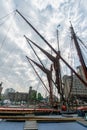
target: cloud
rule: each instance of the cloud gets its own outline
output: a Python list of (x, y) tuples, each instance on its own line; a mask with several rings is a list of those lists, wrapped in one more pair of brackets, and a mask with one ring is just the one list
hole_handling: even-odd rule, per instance
[[(70, 33), (69, 29), (70, 23), (69, 21), (71, 21), (77, 34), (81, 38), (85, 41), (85, 40), (87, 36), (87, 18), (86, 13), (87, 15), (87, 10), (86, 6), (87, 2), (86, 0), (82, 1), (83, 0), (74, 1), (76, 0), (44, 0), (44, 2), (41, 0), (23, 0), (25, 1), (17, 0), (1, 0), (0, 3), (0, 18), (4, 17), (5, 16), (17, 8), (35, 27), (49, 42), (57, 51), (57, 44), (56, 33), (57, 27), (60, 23), (61, 26), (57, 29), (59, 30), (59, 34), (60, 48), (62, 56), (68, 61), (68, 56), (70, 40)], [(51, 53), (51, 50), (40, 38), (17, 13), (14, 15), (12, 14), (7, 17), (0, 19), (0, 81), (4, 82), (3, 86), (3, 90), (10, 87), (14, 88), (17, 91), (24, 91), (28, 92), (29, 86), (33, 86), (36, 90), (39, 81), (35, 73), (25, 57), (26, 55), (32, 58), (38, 62), (38, 61), (29, 45), (28, 44), (23, 36), (24, 35), (28, 36), (28, 37), (34, 41), (40, 46), (46, 50)], [(48, 69), (50, 68), (50, 63), (51, 63), (43, 53), (34, 47), (35, 48), (37, 53), (40, 57), (41, 59)], [(39, 87), (40, 87), (38, 91), (44, 91), (41, 83), (39, 83)], [(43, 74), (43, 79), (46, 83), (47, 84), (46, 80), (46, 76), (47, 75)], [(37, 68), (38, 71), (41, 77), (42, 71)], [(52, 53), (54, 56), (53, 52)]]

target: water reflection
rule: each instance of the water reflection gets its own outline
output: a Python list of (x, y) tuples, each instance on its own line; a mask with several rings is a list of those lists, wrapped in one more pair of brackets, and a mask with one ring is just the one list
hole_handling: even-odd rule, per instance
[(0, 130), (23, 130), (24, 126), (24, 122), (14, 122), (4, 121), (0, 121)]
[(71, 122), (69, 123), (38, 123), (38, 130), (87, 130), (87, 127), (85, 127), (75, 122)]

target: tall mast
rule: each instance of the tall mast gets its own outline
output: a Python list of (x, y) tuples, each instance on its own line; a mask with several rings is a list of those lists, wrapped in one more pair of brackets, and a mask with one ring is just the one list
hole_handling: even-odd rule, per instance
[[(39, 48), (53, 63), (56, 63), (57, 62), (57, 58), (56, 58), (53, 56), (51, 54), (45, 51), (44, 49), (42, 49), (40, 46), (37, 45), (36, 43), (31, 40), (28, 37), (24, 36), (26, 39), (29, 40), (33, 45), (35, 45), (36, 47)], [(81, 82), (83, 82), (84, 85), (87, 86), (87, 84), (74, 70), (71, 66), (69, 67), (71, 70), (81, 80)], [(66, 63), (67, 66), (68, 66), (68, 63), (62, 58), (62, 60), (63, 62)], [(57, 55), (61, 57), (60, 55)], [(59, 88), (56, 88), (59, 89)], [(60, 58), (61, 59), (61, 58)], [(57, 86), (58, 87), (58, 86)]]
[(29, 20), (26, 20), (24, 16), (17, 10), (16, 11), (26, 22), (31, 28), (35, 31), (46, 44), (54, 51), (65, 64), (71, 69), (76, 76), (80, 79), (83, 84), (87, 87), (87, 83), (78, 75), (75, 71), (63, 58), (64, 57), (61, 57), (58, 53), (47, 41), (35, 28), (35, 27), (32, 26), (28, 21)]
[(60, 23), (57, 27), (57, 40), (58, 50), (59, 52), (59, 32), (58, 28), (60, 25)]
[(59, 92), (61, 97), (62, 95), (61, 99), (62, 97), (62, 101), (64, 98), (63, 97), (63, 92), (62, 94), (63, 91), (62, 90), (61, 77), (60, 64), (60, 59), (59, 55), (60, 55), (59, 42), (59, 32), (58, 27), (61, 25), (58, 25), (57, 28), (57, 39), (58, 51), (58, 55), (56, 57), (56, 62), (54, 62), (54, 67), (56, 75), (56, 82), (59, 87)]
[(80, 47), (75, 34), (72, 24), (71, 27), (70, 27), (73, 40), (74, 40), (75, 46), (76, 47), (79, 58), (80, 61), (82, 66), (83, 70), (86, 80), (87, 80), (87, 69), (84, 61)]

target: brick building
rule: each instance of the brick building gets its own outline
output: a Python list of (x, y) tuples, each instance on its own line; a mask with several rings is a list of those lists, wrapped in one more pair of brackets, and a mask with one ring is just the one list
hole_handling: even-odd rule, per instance
[(32, 88), (31, 86), (28, 93), (21, 92), (9, 91), (13, 89), (9, 88), (6, 90), (4, 96), (5, 94), (5, 99), (8, 99), (13, 102), (15, 101), (16, 102), (22, 102), (20, 101), (31, 102), (32, 104), (32, 99), (33, 101), (36, 96), (37, 92), (37, 91), (32, 89)]

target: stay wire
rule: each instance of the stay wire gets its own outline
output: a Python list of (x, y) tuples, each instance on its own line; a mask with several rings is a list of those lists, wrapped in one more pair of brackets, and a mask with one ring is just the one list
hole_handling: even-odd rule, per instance
[(7, 17), (14, 13), (15, 11), (15, 10), (6, 15), (0, 18), (0, 20), (2, 20)]
[[(9, 26), (7, 30), (7, 32), (1, 44), (0, 49), (1, 50), (7, 38), (9, 31), (12, 26), (12, 23), (13, 19), (12, 19)], [(14, 15), (15, 15), (15, 14), (14, 13)]]
[(77, 37), (80, 42), (85, 48), (86, 50), (87, 48), (87, 47), (82, 40), (78, 37)]
[(85, 52), (87, 55), (87, 50), (84, 50), (87, 48), (83, 48), (85, 47), (81, 44), (82, 49), (81, 50), (83, 57), (83, 59), (86, 59), (85, 64), (87, 60), (87, 59), (85, 55)]

